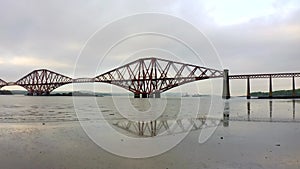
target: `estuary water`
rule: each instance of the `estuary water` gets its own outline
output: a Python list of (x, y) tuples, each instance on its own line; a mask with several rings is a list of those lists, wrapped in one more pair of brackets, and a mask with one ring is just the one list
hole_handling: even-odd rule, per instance
[[(300, 122), (300, 100), (295, 99), (275, 99), (271, 100), (265, 99), (254, 99), (248, 100), (244, 98), (237, 97), (224, 101), (222, 105), (217, 105), (213, 103), (210, 97), (194, 97), (172, 98), (150, 99), (136, 99), (125, 97), (76, 97), (74, 103), (74, 98), (70, 97), (54, 96), (49, 97), (37, 96), (31, 96), (14, 95), (10, 96), (0, 96), (0, 122), (5, 123), (52, 122), (79, 121), (75, 110), (80, 109), (87, 114), (80, 120), (120, 120), (124, 119), (137, 120), (136, 117), (142, 115), (150, 116), (148, 121), (156, 119), (174, 119), (207, 117), (210, 114), (217, 114), (221, 119), (223, 116), (223, 109), (229, 110), (229, 121), (252, 121), (275, 122)], [(211, 109), (217, 106), (221, 107), (218, 109)], [(102, 116), (98, 115), (101, 110)], [(91, 104), (91, 100), (96, 103)], [(137, 112), (143, 112), (139, 115)]]

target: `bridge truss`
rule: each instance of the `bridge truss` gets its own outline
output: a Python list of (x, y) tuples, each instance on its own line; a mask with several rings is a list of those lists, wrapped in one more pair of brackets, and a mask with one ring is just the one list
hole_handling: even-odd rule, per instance
[(134, 93), (137, 98), (142, 93), (142, 97), (159, 97), (161, 93), (168, 90), (173, 88), (190, 82), (212, 78), (221, 77), (223, 76), (223, 72), (215, 69), (212, 69), (189, 64), (182, 63), (168, 60), (155, 58), (143, 58), (124, 65), (107, 72), (96, 77), (95, 78), (95, 82), (103, 82), (112, 84), (116, 85), (126, 89)]
[(13, 84), (21, 86), (27, 89), (29, 95), (49, 95), (51, 91), (63, 85), (67, 84), (72, 83), (72, 78), (68, 77), (52, 71), (45, 69), (38, 69), (40, 70), (35, 70), (25, 76)]
[(28, 95), (49, 95), (51, 91), (63, 85), (71, 83), (85, 83), (102, 82), (112, 84), (128, 90), (134, 93), (136, 97), (154, 97), (160, 97), (160, 93), (161, 93), (178, 86), (195, 81), (208, 79), (211, 78), (223, 77), (223, 71), (208, 68), (190, 64), (163, 59), (155, 58), (147, 58), (139, 59), (92, 78), (82, 78), (74, 79), (46, 69), (41, 69), (35, 70), (15, 82), (7, 83), (1, 80), (0, 83), (0, 87), (8, 85), (18, 85), (23, 87), (28, 90)]
[(7, 82), (3, 81), (5, 80), (0, 79), (0, 88), (1, 88), (7, 85)]

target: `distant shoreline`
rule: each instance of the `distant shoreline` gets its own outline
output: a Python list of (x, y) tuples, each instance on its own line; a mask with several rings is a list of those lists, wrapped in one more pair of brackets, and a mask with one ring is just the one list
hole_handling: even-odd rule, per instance
[(265, 96), (260, 96), (256, 98), (259, 99), (291, 99), (300, 98), (300, 96), (271, 96), (273, 97)]

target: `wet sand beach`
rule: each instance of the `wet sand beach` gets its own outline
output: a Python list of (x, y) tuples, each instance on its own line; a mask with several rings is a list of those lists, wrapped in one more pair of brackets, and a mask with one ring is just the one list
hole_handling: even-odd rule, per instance
[(195, 168), (227, 169), (231, 168), (246, 169), (270, 169), (295, 169), (300, 168), (300, 148), (299, 144), (300, 136), (300, 126), (298, 123), (238, 122), (240, 121), (230, 122), (229, 127), (219, 126), (216, 131), (208, 141), (202, 144), (198, 143), (199, 131), (193, 131), (179, 144), (174, 148), (167, 152), (158, 156), (144, 159), (132, 159), (120, 157), (107, 152), (92, 142), (82, 129), (78, 121), (72, 122), (52, 122), (43, 124), (41, 123), (25, 123), (21, 124), (11, 123), (1, 123), (0, 128), (0, 168), (12, 169), (47, 168), (70, 168), (75, 169), (106, 168), (160, 168), (167, 169), (179, 168), (177, 169), (187, 168), (191, 169)]
[[(228, 112), (228, 119), (223, 118), (210, 138), (205, 143), (199, 144), (199, 137), (202, 128), (191, 131), (177, 146), (162, 154), (148, 158), (136, 159), (121, 157), (106, 151), (93, 142), (83, 129), (74, 110), (74, 103), (72, 97), (40, 97), (6, 96), (0, 98), (0, 169), (31, 169), (35, 168), (52, 169), (83, 169), (106, 168), (157, 169), (181, 169), (185, 168), (192, 169), (206, 168), (211, 169), (295, 169), (300, 168), (300, 134), (299, 111), (300, 105), (298, 100), (246, 100), (242, 98), (234, 98), (225, 103), (224, 112)], [(81, 97), (77, 100), (83, 105), (75, 107), (82, 110), (84, 123), (88, 125), (95, 120), (101, 124), (107, 120), (119, 132), (136, 138), (141, 136), (133, 130), (123, 130), (122, 125), (127, 124), (123, 114), (118, 114), (119, 110), (124, 110), (130, 119), (135, 116), (124, 98), (115, 98), (117, 103), (121, 103), (122, 109), (116, 110), (112, 98), (106, 97), (101, 98)], [(195, 110), (189, 104), (200, 103), (199, 117), (204, 117), (209, 109), (210, 98), (172, 98), (156, 100), (131, 99), (131, 103), (137, 110), (145, 111), (151, 106), (166, 101), (166, 109), (160, 118), (168, 120), (169, 124), (176, 124), (177, 120), (181, 118), (186, 119), (185, 123), (189, 124), (190, 117)], [(182, 114), (178, 114), (181, 101), (186, 101), (186, 106)], [(109, 135), (106, 130), (97, 130), (101, 136)], [(99, 117), (97, 111), (99, 106), (104, 117)], [(127, 141), (111, 138), (116, 142)], [(200, 124), (202, 119), (197, 120), (195, 124)], [(92, 101), (96, 101), (97, 105), (91, 105)], [(150, 134), (145, 131), (144, 136)], [(128, 145), (134, 147), (136, 145)]]

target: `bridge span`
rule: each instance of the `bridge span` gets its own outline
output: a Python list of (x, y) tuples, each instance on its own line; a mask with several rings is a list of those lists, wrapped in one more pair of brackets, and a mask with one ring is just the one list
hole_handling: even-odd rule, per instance
[(29, 95), (49, 95), (51, 91), (61, 86), (72, 83), (107, 83), (121, 87), (134, 93), (135, 98), (144, 97), (142, 98), (153, 97), (159, 98), (161, 93), (178, 86), (195, 81), (223, 77), (223, 71), (180, 62), (157, 58), (152, 57), (150, 58), (145, 58), (139, 59), (92, 78), (80, 78), (74, 79), (47, 69), (39, 69), (31, 72), (15, 82), (8, 83), (0, 79), (0, 88), (9, 85), (18, 85), (23, 87), (27, 90)]
[(28, 95), (48, 95), (55, 89), (66, 84), (77, 83), (107, 83), (121, 87), (133, 93), (135, 98), (150, 98), (152, 97), (159, 98), (161, 93), (184, 84), (196, 81), (214, 78), (223, 78), (223, 93), (222, 95), (224, 99), (230, 99), (230, 80), (241, 79), (247, 79), (247, 98), (250, 99), (250, 79), (267, 78), (269, 79), (269, 97), (272, 98), (272, 78), (292, 78), (292, 97), (296, 97), (295, 84), (295, 77), (300, 77), (300, 73), (280, 73), (258, 74), (250, 74), (230, 75), (228, 70), (219, 70), (186, 63), (151, 57), (136, 60), (116, 68), (92, 78), (73, 78), (45, 69), (39, 69), (31, 72), (15, 82), (6, 82), (0, 78), (0, 88), (5, 86), (18, 85), (23, 87), (28, 91)]
[(247, 88), (246, 96), (248, 100), (249, 99), (251, 98), (250, 92), (251, 94), (250, 83), (250, 79), (269, 79), (269, 98), (272, 98), (273, 96), (273, 92), (272, 87), (273, 89), (272, 79), (275, 78), (291, 78), (292, 82), (292, 96), (290, 97), (296, 97), (296, 90), (295, 79), (296, 77), (300, 77), (300, 73), (271, 73), (253, 74), (247, 74), (233, 75), (229, 75), (227, 72), (226, 76), (225, 79), (228, 79), (228, 81), (225, 81), (224, 79), (224, 84), (223, 97), (226, 98), (230, 98), (229, 80), (244, 79), (246, 79), (247, 83), (246, 82)]

